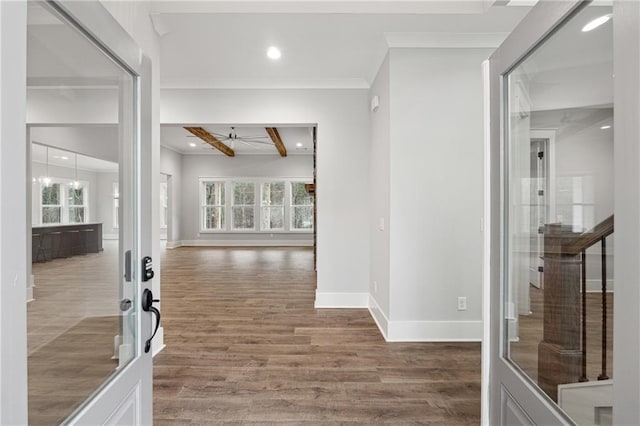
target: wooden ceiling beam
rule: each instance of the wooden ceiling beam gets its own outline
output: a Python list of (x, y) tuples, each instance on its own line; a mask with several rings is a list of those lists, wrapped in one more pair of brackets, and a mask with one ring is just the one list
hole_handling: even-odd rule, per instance
[(265, 129), (269, 135), (275, 146), (282, 157), (287, 157), (287, 151), (285, 146), (276, 127), (266, 127)]
[(188, 131), (194, 135), (198, 137), (208, 144), (217, 149), (226, 155), (230, 157), (236, 156), (234, 150), (229, 147), (216, 138), (216, 137), (203, 128), (201, 127), (184, 127), (184, 129)]

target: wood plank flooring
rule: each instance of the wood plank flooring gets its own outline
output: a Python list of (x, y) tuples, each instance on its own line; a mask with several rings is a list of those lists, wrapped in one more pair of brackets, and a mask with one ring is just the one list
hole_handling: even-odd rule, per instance
[(27, 304), (28, 359), (28, 416), (30, 425), (48, 425), (59, 424), (89, 397), (116, 369), (118, 362), (112, 359), (114, 352), (114, 336), (120, 334), (118, 278), (118, 241), (105, 241), (104, 252), (33, 264), (33, 272), (35, 279), (35, 300)]
[(480, 423), (480, 343), (386, 343), (366, 309), (314, 310), (315, 277), (312, 250), (304, 248), (181, 248), (164, 251), (162, 262), (162, 286), (161, 305), (166, 347), (154, 360), (154, 424), (330, 424), (361, 423), (465, 425)]
[[(543, 304), (544, 290), (530, 286), (531, 306), (531, 315), (519, 315), (519, 341), (511, 343), (511, 358), (536, 382), (538, 377), (538, 344), (543, 340)], [(601, 371), (601, 341), (602, 333), (601, 322), (602, 314), (600, 293), (587, 293), (587, 376), (589, 380), (596, 380)], [(614, 308), (613, 293), (607, 293), (607, 373), (609, 378), (613, 378), (613, 315)]]

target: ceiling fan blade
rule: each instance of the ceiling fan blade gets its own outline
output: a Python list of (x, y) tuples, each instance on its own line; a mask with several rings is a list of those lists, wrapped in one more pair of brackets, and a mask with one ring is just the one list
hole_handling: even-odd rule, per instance
[(247, 143), (261, 144), (268, 145), (272, 145), (272, 143), (268, 141), (256, 140), (247, 140), (243, 138), (239, 138), (236, 140), (240, 140)]
[(237, 141), (243, 143), (256, 150), (258, 150), (258, 148), (251, 143), (238, 138)]

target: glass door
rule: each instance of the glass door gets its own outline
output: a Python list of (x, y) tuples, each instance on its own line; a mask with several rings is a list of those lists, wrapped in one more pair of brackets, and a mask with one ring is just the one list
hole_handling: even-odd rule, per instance
[[(29, 424), (98, 423), (138, 424), (151, 422), (151, 357), (144, 344), (150, 333), (150, 314), (142, 311), (142, 293), (147, 284), (141, 279), (142, 235), (151, 236), (140, 222), (141, 193), (150, 193), (151, 183), (139, 180), (140, 167), (150, 167), (150, 158), (142, 159), (139, 154), (149, 122), (141, 118), (141, 94), (149, 96), (141, 86), (149, 70), (140, 63), (130, 63), (112, 53), (86, 28), (114, 21), (99, 3), (70, 5), (29, 2), (27, 13), (27, 116), (31, 158), (31, 229), (33, 294), (27, 310)], [(112, 40), (122, 29), (112, 28), (107, 36)]]
[[(572, 2), (554, 2), (537, 5), (491, 58), (492, 157), (491, 162), (492, 218), (491, 271), (492, 305), (500, 308), (492, 311), (491, 334), (492, 417), (500, 424), (611, 424), (613, 408), (613, 327), (615, 280), (613, 272), (614, 258), (614, 226), (614, 114), (613, 7), (599, 3)], [(553, 134), (554, 148), (550, 154), (547, 140), (537, 137), (540, 128)]]

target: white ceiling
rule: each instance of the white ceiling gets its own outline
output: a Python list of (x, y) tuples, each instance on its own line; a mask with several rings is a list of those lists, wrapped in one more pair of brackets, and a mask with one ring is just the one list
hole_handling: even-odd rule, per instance
[[(200, 2), (159, 2), (152, 5), (157, 11), (151, 18), (161, 36), (161, 83), (163, 87), (177, 88), (190, 87), (236, 88), (253, 87), (369, 87), (389, 46), (400, 47), (496, 47), (531, 8), (494, 6), (483, 12), (487, 3), (482, 1), (346, 2), (329, 1), (321, 2), (232, 2), (204, 1)], [(391, 3), (407, 13), (326, 13), (332, 10), (347, 10), (347, 5), (354, 10), (371, 11), (387, 9)], [(270, 45), (277, 45), (283, 52), (280, 61), (270, 61), (264, 53)], [(266, 13), (274, 11), (296, 11), (296, 13)], [(243, 13), (248, 10), (260, 10), (264, 13)]]
[(65, 167), (72, 169), (76, 167), (75, 162), (77, 154), (77, 169), (95, 172), (118, 172), (118, 164), (112, 162), (106, 161), (65, 150), (49, 147), (48, 154), (46, 145), (32, 143), (32, 161), (46, 164), (48, 159), (49, 165)]
[[(199, 125), (235, 151), (236, 155), (280, 155), (266, 132), (265, 127), (250, 126), (234, 126), (237, 140), (229, 140), (228, 135), (233, 132), (231, 125)], [(161, 130), (161, 145), (182, 154), (195, 155), (224, 155), (219, 151), (192, 134), (180, 126), (172, 126), (162, 125)], [(289, 155), (313, 155), (313, 136), (311, 127), (277, 126), (278, 131)], [(303, 145), (298, 148), (297, 144)], [(195, 147), (189, 145), (193, 143)]]

